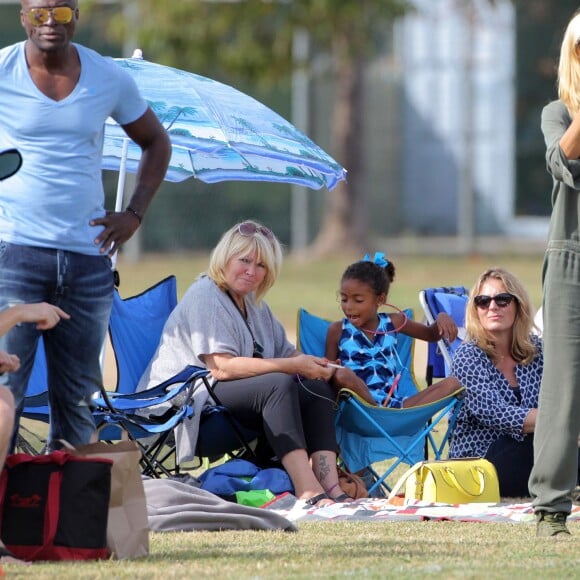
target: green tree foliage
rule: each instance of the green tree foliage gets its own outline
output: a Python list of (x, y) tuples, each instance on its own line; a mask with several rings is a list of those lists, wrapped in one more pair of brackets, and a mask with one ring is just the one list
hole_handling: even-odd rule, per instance
[(363, 188), (358, 185), (362, 166), (361, 152), (362, 134), (362, 72), (366, 60), (373, 54), (388, 28), (387, 24), (412, 7), (408, 0), (244, 0), (240, 1), (182, 0), (138, 0), (138, 19), (116, 19), (111, 25), (119, 38), (132, 37), (144, 50), (147, 58), (217, 78), (224, 75), (231, 85), (231, 78), (242, 79), (258, 84), (275, 83), (287, 77), (292, 69), (292, 40), (296, 29), (308, 31), (315, 53), (329, 57), (334, 96), (331, 106), (331, 153), (348, 171), (348, 183), (342, 183), (329, 193), (322, 226), (314, 246), (318, 253), (325, 253), (337, 248), (365, 246), (367, 227)]
[[(292, 42), (297, 29), (306, 31), (311, 39), (313, 54), (326, 58), (333, 97), (329, 104), (330, 152), (348, 171), (348, 182), (342, 182), (328, 194), (322, 224), (312, 249), (317, 255), (345, 249), (358, 250), (367, 246), (368, 222), (366, 193), (362, 185), (364, 133), (363, 129), (364, 101), (363, 71), (368, 60), (385, 40), (392, 22), (414, 8), (410, 0), (123, 0), (125, 18), (112, 19), (110, 29), (120, 39), (130, 39), (144, 50), (146, 58), (209, 76), (237, 86), (251, 83), (256, 87), (275, 84), (287, 79), (293, 67)], [(469, 9), (473, 0), (457, 0), (457, 9)]]

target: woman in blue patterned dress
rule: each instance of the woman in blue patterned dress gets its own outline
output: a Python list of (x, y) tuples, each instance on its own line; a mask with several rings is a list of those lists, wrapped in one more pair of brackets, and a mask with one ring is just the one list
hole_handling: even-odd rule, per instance
[(420, 340), (435, 342), (443, 338), (452, 341), (456, 338), (458, 330), (452, 318), (444, 313), (439, 314), (435, 323), (430, 326), (408, 319), (403, 312), (380, 313), (378, 309), (387, 304), (388, 293), (395, 274), (394, 264), (386, 260), (383, 253), (376, 253), (373, 261), (368, 257), (349, 266), (341, 277), (340, 302), (345, 318), (330, 325), (326, 341), (326, 358), (340, 362), (341, 368), (337, 369), (332, 378), (334, 388), (349, 388), (369, 403), (396, 408), (417, 406), (438, 400), (456, 391), (460, 386), (457, 380), (452, 377), (440, 381), (429, 388), (407, 397), (398, 396), (396, 387), (401, 374), (407, 370), (403, 368), (396, 351), (397, 335), (401, 333)]
[(457, 349), (453, 360), (452, 373), (466, 389), (466, 396), (453, 432), (449, 457), (484, 457), (494, 464), (498, 473), (501, 495), (511, 497), (528, 496), (528, 480), (533, 463), (533, 435), (535, 428), (539, 393), (543, 367), (542, 340), (534, 334), (533, 309), (527, 292), (516, 276), (500, 268), (492, 268), (481, 275), (471, 291), (466, 313), (467, 340)]

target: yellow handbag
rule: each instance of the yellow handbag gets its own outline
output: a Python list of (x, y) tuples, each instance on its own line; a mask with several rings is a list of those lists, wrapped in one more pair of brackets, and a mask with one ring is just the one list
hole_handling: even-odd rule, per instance
[(389, 500), (393, 498), (399, 494), (399, 490), (404, 487), (406, 500), (415, 499), (431, 502), (454, 504), (473, 503), (496, 503), (500, 501), (499, 484), (496, 470), (492, 463), (482, 458), (462, 458), (460, 459), (419, 462), (404, 473), (395, 485), (390, 493)]

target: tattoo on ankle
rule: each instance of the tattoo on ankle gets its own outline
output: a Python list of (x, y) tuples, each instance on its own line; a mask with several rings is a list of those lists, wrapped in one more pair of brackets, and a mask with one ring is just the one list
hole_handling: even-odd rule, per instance
[(319, 460), (319, 476), (321, 483), (325, 480), (330, 473), (331, 469), (328, 461), (328, 457), (321, 453)]

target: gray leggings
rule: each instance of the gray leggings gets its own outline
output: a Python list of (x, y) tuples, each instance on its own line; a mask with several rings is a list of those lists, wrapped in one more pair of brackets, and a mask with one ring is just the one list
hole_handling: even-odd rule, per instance
[(534, 441), (534, 465), (530, 478), (529, 485), (535, 511), (561, 512), (570, 513), (572, 504), (571, 493), (578, 479), (578, 438), (580, 427), (580, 247), (572, 242), (551, 242), (546, 254), (544, 264), (543, 330), (544, 350), (544, 368), (540, 392), (539, 405)]
[(318, 451), (337, 451), (335, 428), (335, 398), (329, 385), (325, 381), (301, 379), (301, 384), (292, 376), (281, 373), (271, 373), (256, 377), (220, 382), (215, 386), (215, 392), (221, 403), (228, 408), (241, 424), (249, 429), (263, 431), (276, 456), (281, 459), (288, 453), (297, 449), (305, 449), (309, 455)]

